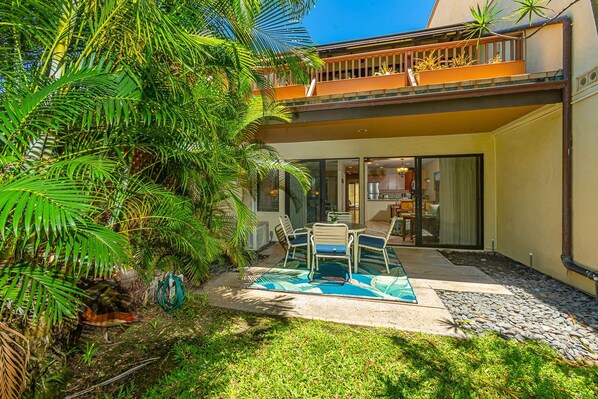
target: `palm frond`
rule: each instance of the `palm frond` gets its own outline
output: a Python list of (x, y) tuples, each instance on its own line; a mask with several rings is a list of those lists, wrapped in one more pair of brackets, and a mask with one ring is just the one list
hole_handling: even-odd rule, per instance
[(20, 333), (10, 328), (4, 324), (0, 322), (0, 398), (13, 399), (19, 399), (24, 391), (30, 354), (29, 341)]
[(45, 179), (41, 176), (32, 175), (11, 181), (1, 186), (0, 195), (0, 235), (4, 237), (6, 229), (12, 231), (15, 236), (28, 236), (33, 232), (49, 237), (66, 231), (79, 225), (85, 225), (84, 215), (96, 209), (92, 204), (94, 197), (69, 180), (63, 178)]
[(31, 314), (36, 319), (43, 315), (51, 323), (59, 322), (64, 317), (75, 317), (79, 308), (82, 304), (79, 298), (85, 297), (85, 293), (74, 285), (66, 275), (44, 268), (24, 264), (0, 268), (0, 297), (2, 309), (8, 306), (14, 313), (18, 309), (25, 315)]
[(475, 38), (478, 40), (484, 35), (488, 33), (493, 33), (492, 28), (498, 21), (501, 10), (497, 7), (497, 3), (486, 0), (486, 3), (481, 7), (479, 3), (475, 7), (471, 6), (470, 11), (474, 21), (472, 22), (464, 23), (467, 27), (466, 37), (469, 39)]
[(547, 19), (547, 12), (552, 11), (550, 8), (545, 5), (550, 2), (546, 0), (517, 0), (514, 2), (520, 6), (517, 9), (514, 14), (517, 23), (527, 17), (531, 26), (534, 16), (537, 16), (544, 19)]
[[(64, 130), (72, 125), (83, 115), (96, 110), (97, 98), (100, 97), (99, 105), (112, 104), (104, 114), (95, 113), (96, 119), (100, 118), (108, 124), (121, 119), (121, 115), (129, 114), (125, 111), (127, 102), (121, 97), (112, 97), (123, 92), (123, 84), (129, 94), (133, 85), (128, 80), (125, 74), (115, 75), (110, 72), (110, 65), (102, 68), (88, 68), (84, 67), (78, 70), (72, 70), (53, 82), (48, 84), (36, 91), (19, 98), (12, 98), (4, 102), (0, 107), (0, 140), (11, 150), (14, 157), (20, 154), (19, 145), (23, 150), (48, 132)], [(106, 102), (110, 96), (112, 101)]]

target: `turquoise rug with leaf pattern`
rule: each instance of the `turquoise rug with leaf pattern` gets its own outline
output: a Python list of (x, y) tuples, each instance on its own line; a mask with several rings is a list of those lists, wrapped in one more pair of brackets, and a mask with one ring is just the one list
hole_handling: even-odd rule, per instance
[(371, 299), (379, 299), (413, 303), (417, 303), (415, 294), (408, 278), (393, 249), (387, 248), (390, 260), (389, 266), (390, 274), (386, 272), (383, 256), (380, 252), (363, 250), (357, 273), (352, 273), (352, 280), (348, 282), (348, 267), (346, 261), (338, 260), (320, 260), (319, 271), (315, 271), (314, 280), (310, 281), (304, 253), (297, 252), (296, 259), (290, 257), (284, 269), (284, 258), (275, 266), (259, 277), (248, 288), (287, 292), (355, 297)]

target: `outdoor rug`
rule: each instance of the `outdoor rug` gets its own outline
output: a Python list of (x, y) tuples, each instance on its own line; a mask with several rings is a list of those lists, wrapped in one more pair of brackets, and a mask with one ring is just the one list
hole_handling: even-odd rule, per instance
[(413, 303), (417, 303), (416, 297), (408, 278), (393, 249), (387, 248), (390, 260), (389, 266), (390, 274), (386, 273), (385, 264), (381, 252), (363, 250), (357, 273), (352, 273), (352, 280), (348, 282), (348, 269), (346, 261), (338, 260), (320, 260), (319, 271), (315, 271), (313, 282), (309, 281), (309, 272), (304, 255), (298, 253), (295, 259), (289, 258), (286, 268), (283, 268), (284, 259), (257, 279), (248, 288), (298, 293), (355, 297), (373, 299), (380, 299)]

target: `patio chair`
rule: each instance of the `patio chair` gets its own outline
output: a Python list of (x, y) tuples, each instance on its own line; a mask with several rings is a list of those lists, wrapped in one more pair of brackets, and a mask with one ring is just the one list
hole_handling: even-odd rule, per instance
[(327, 221), (331, 221), (333, 216), (336, 216), (336, 220), (341, 223), (352, 223), (353, 221), (352, 216), (350, 212), (340, 212), (332, 211), (327, 213)]
[(290, 219), (287, 214), (279, 217), (280, 224), (282, 228), (285, 238), (287, 246), (286, 251), (285, 259), (283, 267), (287, 267), (286, 266), (291, 249), (292, 251), (292, 256), (294, 259), (296, 249), (302, 247), (307, 247), (308, 243), (308, 233), (305, 228), (293, 229)]
[(317, 271), (319, 269), (319, 258), (330, 259), (346, 259), (348, 263), (349, 277), (350, 281), (352, 277), (351, 245), (353, 241), (353, 236), (349, 235), (348, 226), (345, 224), (314, 223), (312, 230), (311, 242), (313, 250), (313, 256), (312, 267), (310, 273), (310, 280), (313, 280), (314, 264)]
[(278, 224), (274, 229), (279, 243), (285, 252), (287, 251), (288, 245), (284, 231), (284, 230), (281, 224)]
[(363, 248), (384, 253), (383, 254), (387, 273), (390, 273), (389, 266), (389, 261), (388, 254), (386, 250), (386, 246), (392, 232), (399, 217), (394, 216), (390, 221), (388, 232), (384, 232), (375, 230), (369, 230), (358, 236), (358, 252), (356, 257), (358, 263), (361, 259), (361, 248)]

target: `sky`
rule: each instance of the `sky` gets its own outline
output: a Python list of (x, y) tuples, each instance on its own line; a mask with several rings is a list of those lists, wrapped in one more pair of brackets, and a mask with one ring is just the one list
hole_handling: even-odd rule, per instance
[(403, 32), (425, 28), (435, 0), (317, 0), (316, 5), (302, 22), (316, 44), (323, 44)]

